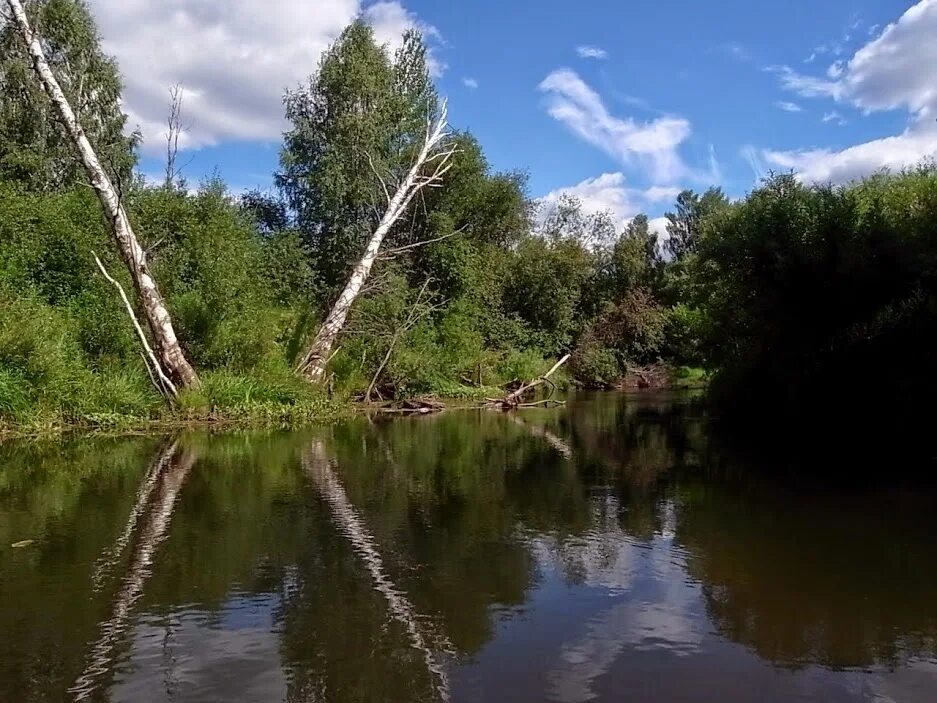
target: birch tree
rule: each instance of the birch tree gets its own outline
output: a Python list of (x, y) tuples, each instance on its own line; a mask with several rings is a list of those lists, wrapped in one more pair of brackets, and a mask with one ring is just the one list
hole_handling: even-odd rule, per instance
[(380, 252), (382, 244), (390, 231), (406, 211), (414, 197), (424, 188), (439, 186), (445, 173), (451, 168), (451, 158), (456, 150), (456, 145), (449, 140), (450, 134), (447, 130), (447, 109), (444, 101), (438, 115), (427, 120), (425, 136), (421, 147), (404, 179), (391, 194), (391, 188), (382, 174), (374, 168), (374, 176), (380, 183), (387, 201), (386, 209), (371, 237), (363, 254), (355, 266), (345, 286), (300, 362), (297, 369), (312, 382), (320, 382), (324, 377), (327, 364), (353, 304), (360, 293)]
[(26, 47), (34, 70), (51, 101), (54, 110), (79, 156), (87, 176), (101, 203), (110, 226), (121, 257), (130, 273), (139, 304), (152, 338), (159, 369), (171, 382), (169, 395), (174, 395), (177, 388), (198, 387), (199, 378), (186, 358), (176, 336), (170, 315), (148, 265), (146, 252), (137, 240), (118, 191), (102, 165), (61, 86), (50, 68), (41, 41), (31, 28), (21, 0), (6, 0), (14, 22)]

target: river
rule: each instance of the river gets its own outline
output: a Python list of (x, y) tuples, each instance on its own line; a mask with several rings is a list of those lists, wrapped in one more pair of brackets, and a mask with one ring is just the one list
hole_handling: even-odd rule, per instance
[(818, 480), (809, 474), (768, 470), (773, 451), (715, 452), (700, 405), (691, 395), (575, 395), (566, 407), (518, 412), (454, 411), (426, 417), (356, 419), (336, 426), (289, 432), (183, 433), (178, 435), (7, 442), (0, 446), (0, 701), (550, 701), (574, 703), (589, 701), (857, 701), (934, 702), (937, 693), (937, 493), (887, 478), (897, 467), (881, 466), (879, 481)]

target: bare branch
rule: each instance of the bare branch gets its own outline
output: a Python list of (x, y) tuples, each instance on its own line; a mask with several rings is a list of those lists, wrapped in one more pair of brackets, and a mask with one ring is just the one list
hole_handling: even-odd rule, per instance
[(467, 224), (454, 231), (445, 235), (413, 243), (385, 251), (381, 254), (381, 258), (390, 258), (400, 253), (422, 246), (445, 240), (458, 235), (464, 232), (468, 226)]
[(391, 197), (385, 181), (378, 172), (374, 164), (371, 156), (369, 152), (364, 151), (371, 169), (375, 176), (378, 180), (384, 192), (388, 205), (391, 203)]
[[(147, 369), (158, 391), (167, 398), (174, 398), (178, 396), (178, 391), (172, 382), (164, 373), (154, 353), (138, 320), (131, 304), (121, 284), (108, 273), (103, 264), (95, 252), (91, 252), (95, 261), (104, 278), (116, 288), (123, 302), (137, 334), (148, 360)], [(157, 378), (160, 383), (155, 383)]]

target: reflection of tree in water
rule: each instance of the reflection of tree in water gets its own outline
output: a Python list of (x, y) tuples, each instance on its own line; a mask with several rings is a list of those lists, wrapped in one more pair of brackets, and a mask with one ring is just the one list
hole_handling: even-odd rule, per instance
[[(160, 451), (151, 471), (145, 480), (125, 529), (110, 552), (111, 560), (116, 559), (127, 545), (131, 545), (129, 561), (113, 604), (110, 617), (100, 625), (100, 638), (92, 645), (87, 666), (70, 690), (77, 700), (85, 699), (94, 693), (101, 679), (110, 674), (115, 647), (120, 643), (127, 628), (132, 607), (142, 594), (144, 586), (152, 573), (151, 568), (156, 550), (168, 531), (177, 497), (196, 459), (195, 452), (180, 448), (178, 439), (167, 443)], [(100, 574), (95, 572), (95, 579), (100, 580)]]
[(746, 644), (767, 660), (789, 666), (819, 664), (835, 668), (880, 665), (892, 667), (915, 655), (934, 656), (937, 650), (937, 563), (934, 559), (934, 511), (906, 496), (889, 499), (887, 491), (845, 497), (811, 490), (792, 492), (779, 483), (750, 477), (723, 482), (698, 483), (686, 489), (678, 519), (678, 541), (689, 550), (688, 571), (701, 581), (708, 611), (718, 630), (729, 639)]
[(0, 544), (5, 546), (23, 538), (34, 538), (36, 543), (21, 553), (3, 557), (0, 567), (0, 658), (0, 690), (15, 692), (18, 700), (60, 700), (86, 662), (87, 640), (96, 638), (102, 598), (91, 590), (90, 565), (116, 539), (116, 526), (123, 524), (133, 499), (132, 490), (153, 455), (156, 442), (148, 438), (83, 438), (75, 440), (9, 442), (0, 446)]
[[(425, 633), (426, 624), (419, 621), (417, 613), (404, 592), (388, 577), (379, 549), (369, 530), (349, 501), (340, 481), (333, 471), (323, 443), (317, 440), (311, 444), (303, 459), (304, 469), (332, 508), (334, 520), (351, 543), (370, 575), (375, 589), (383, 595), (389, 608), (390, 614), (402, 624), (406, 630), (412, 646), (422, 654), (428, 671), (433, 678), (435, 691), (442, 700), (449, 701), (448, 679)], [(448, 650), (448, 643), (437, 634), (435, 638)]]

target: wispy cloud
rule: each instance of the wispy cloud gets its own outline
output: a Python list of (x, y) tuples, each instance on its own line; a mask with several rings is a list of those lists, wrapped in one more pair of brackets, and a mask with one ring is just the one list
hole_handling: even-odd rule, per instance
[(748, 163), (757, 182), (764, 178), (767, 172), (762, 156), (761, 151), (752, 145), (746, 145), (740, 150), (740, 154), (744, 160)]
[(552, 72), (539, 86), (539, 90), (547, 95), (547, 110), (552, 117), (565, 125), (576, 135), (610, 155), (624, 165), (642, 164), (649, 169), (649, 174), (655, 183), (678, 181), (690, 172), (678, 153), (678, 147), (692, 134), (689, 120), (672, 116), (661, 117), (645, 123), (637, 123), (633, 118), (620, 118), (611, 114), (600, 96), (573, 71), (565, 68)]
[(775, 106), (780, 110), (791, 113), (798, 113), (803, 112), (803, 108), (798, 104), (793, 102), (787, 101), (776, 101)]
[(474, 90), (478, 88), (479, 84), (477, 80), (470, 77), (466, 77), (462, 79), (463, 85), (468, 88)]
[(608, 52), (602, 48), (590, 45), (581, 45), (576, 48), (576, 53), (582, 58), (589, 59), (604, 60), (608, 58)]
[(834, 123), (841, 126), (847, 124), (845, 119), (838, 111), (834, 110), (825, 113), (822, 118), (822, 123)]
[(546, 218), (562, 196), (572, 196), (579, 200), (584, 211), (588, 213), (608, 213), (620, 229), (637, 214), (650, 208), (656, 204), (673, 201), (682, 189), (673, 185), (663, 186), (653, 186), (644, 190), (629, 187), (625, 175), (620, 172), (611, 172), (584, 180), (574, 185), (556, 189), (538, 200), (540, 217)]

